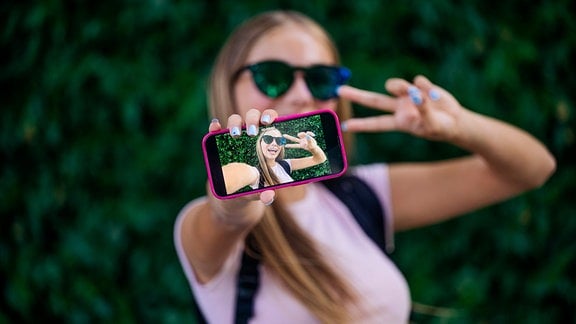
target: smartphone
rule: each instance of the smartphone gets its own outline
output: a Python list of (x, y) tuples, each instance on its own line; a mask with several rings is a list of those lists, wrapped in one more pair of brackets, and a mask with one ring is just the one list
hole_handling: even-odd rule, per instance
[(261, 126), (257, 136), (248, 136), (243, 128), (239, 137), (232, 137), (227, 129), (206, 134), (203, 139), (202, 146), (210, 187), (214, 196), (220, 199), (228, 199), (256, 193), (266, 190), (298, 185), (337, 177), (345, 173), (348, 166), (338, 116), (332, 110), (319, 110), (314, 112), (278, 117), (272, 125)]

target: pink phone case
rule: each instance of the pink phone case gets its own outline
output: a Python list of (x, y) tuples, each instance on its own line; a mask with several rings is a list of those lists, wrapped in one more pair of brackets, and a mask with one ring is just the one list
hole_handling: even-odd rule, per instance
[[(342, 175), (346, 172), (348, 166), (344, 147), (342, 139), (342, 134), (338, 117), (332, 110), (323, 109), (308, 113), (288, 115), (277, 118), (272, 125), (272, 126), (283, 122), (318, 115), (329, 113), (333, 118), (335, 123), (334, 128), (337, 135), (337, 139), (332, 139), (339, 143), (338, 148), (338, 160), (336, 163), (340, 162), (342, 166), (341, 170), (335, 173), (331, 173), (320, 177), (297, 180), (290, 182), (255, 189), (243, 192), (239, 192), (223, 195), (218, 193), (215, 187), (215, 181), (219, 181), (224, 179), (219, 172), (215, 175), (211, 167), (209, 152), (207, 148), (209, 139), (218, 135), (229, 133), (229, 129), (223, 129), (219, 131), (206, 134), (202, 141), (202, 149), (209, 182), (212, 194), (219, 199), (230, 199), (258, 193), (267, 190), (273, 190), (286, 187), (301, 185), (306, 183), (315, 182), (338, 177)], [(245, 127), (243, 127), (240, 136), (247, 136), (245, 133)], [(328, 162), (333, 164), (333, 161)]]

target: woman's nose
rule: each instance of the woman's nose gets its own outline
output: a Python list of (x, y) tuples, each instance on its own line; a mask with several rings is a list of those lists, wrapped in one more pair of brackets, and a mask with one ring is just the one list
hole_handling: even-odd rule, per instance
[(306, 84), (303, 73), (299, 71), (295, 73), (295, 78), (293, 84), (285, 95), (286, 99), (292, 100), (296, 102), (305, 103), (313, 103), (314, 99), (309, 89)]

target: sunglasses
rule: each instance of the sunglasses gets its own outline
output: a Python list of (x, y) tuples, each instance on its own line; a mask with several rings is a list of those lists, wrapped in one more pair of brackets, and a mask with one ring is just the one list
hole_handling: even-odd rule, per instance
[(265, 61), (246, 66), (242, 68), (235, 74), (235, 78), (239, 76), (244, 70), (250, 70), (254, 81), (258, 89), (265, 95), (271, 98), (277, 98), (288, 92), (294, 81), (294, 73), (297, 71), (303, 71), (305, 82), (310, 92), (314, 98), (323, 101), (337, 97), (336, 91), (338, 87), (345, 84), (351, 78), (351, 71), (345, 67), (324, 65), (315, 65), (308, 67), (299, 67), (293, 66), (281, 61)]
[(282, 146), (286, 145), (286, 138), (282, 137), (274, 137), (270, 135), (263, 135), (262, 137), (262, 141), (267, 144), (271, 144), (275, 140), (277, 145)]

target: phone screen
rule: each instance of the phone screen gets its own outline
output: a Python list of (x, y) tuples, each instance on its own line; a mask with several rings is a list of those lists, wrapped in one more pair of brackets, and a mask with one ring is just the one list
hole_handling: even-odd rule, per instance
[(220, 199), (232, 198), (269, 189), (295, 185), (332, 178), (342, 175), (346, 170), (347, 164), (339, 122), (336, 114), (328, 109), (314, 112), (278, 118), (272, 125), (260, 127), (258, 135), (249, 137), (244, 129), (239, 137), (232, 137), (227, 130), (207, 134), (203, 140), (203, 151), (210, 184), (213, 194)]

